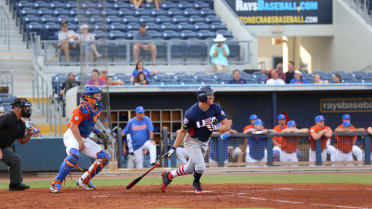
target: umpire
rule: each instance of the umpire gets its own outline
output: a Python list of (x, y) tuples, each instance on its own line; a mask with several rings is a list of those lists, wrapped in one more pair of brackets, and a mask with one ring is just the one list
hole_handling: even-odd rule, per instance
[(33, 134), (33, 128), (28, 126), (26, 130), (26, 125), (22, 118), (30, 118), (32, 113), (31, 104), (27, 99), (23, 98), (16, 98), (11, 105), (13, 110), (0, 117), (0, 161), (4, 162), (9, 168), (8, 172), (9, 172), (10, 179), (9, 190), (12, 191), (22, 191), (31, 187), (22, 183), (23, 179), (22, 177), (21, 164), (21, 160), (19, 155), (14, 152), (9, 148), (17, 138), (20, 144), (26, 144), (30, 139)]

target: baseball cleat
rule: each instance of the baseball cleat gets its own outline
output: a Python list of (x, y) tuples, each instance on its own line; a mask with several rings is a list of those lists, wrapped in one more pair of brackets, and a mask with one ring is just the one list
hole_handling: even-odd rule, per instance
[(88, 182), (88, 184), (83, 183), (82, 179), (80, 177), (78, 181), (77, 179), (76, 185), (77, 185), (85, 189), (86, 190), (95, 190), (96, 188), (97, 187), (90, 182)]
[(193, 186), (194, 192), (195, 194), (199, 194), (200, 195), (204, 193), (202, 188), (200, 182), (199, 183), (193, 182)]
[(62, 182), (55, 180), (54, 179), (50, 188), (50, 191), (53, 193), (57, 193), (61, 192), (62, 186)]
[(170, 180), (168, 176), (169, 176), (169, 172), (167, 171), (163, 171), (162, 174), (162, 183), (161, 187), (163, 192), (166, 192), (166, 189), (168, 185), (173, 181), (171, 180)]

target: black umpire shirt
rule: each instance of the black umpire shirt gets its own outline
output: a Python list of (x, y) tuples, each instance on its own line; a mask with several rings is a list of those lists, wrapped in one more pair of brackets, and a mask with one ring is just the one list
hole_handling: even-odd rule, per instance
[(0, 117), (0, 149), (5, 148), (13, 144), (13, 143), (16, 139), (23, 138), (25, 134), (25, 130), (26, 128), (25, 124), (22, 120), (18, 120), (17, 116), (16, 115), (13, 111), (11, 111)]

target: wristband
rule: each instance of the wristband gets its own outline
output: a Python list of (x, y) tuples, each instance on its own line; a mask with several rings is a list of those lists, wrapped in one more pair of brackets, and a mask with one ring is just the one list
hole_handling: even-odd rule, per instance
[(94, 129), (93, 132), (94, 134), (98, 134), (100, 131), (98, 129)]
[(173, 146), (171, 146), (171, 149), (175, 150), (177, 149)]

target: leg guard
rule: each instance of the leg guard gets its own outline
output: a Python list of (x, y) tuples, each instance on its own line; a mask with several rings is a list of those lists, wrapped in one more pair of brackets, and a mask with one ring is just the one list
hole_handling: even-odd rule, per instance
[(108, 164), (110, 159), (111, 159), (111, 155), (107, 153), (106, 154), (103, 150), (99, 152), (98, 151), (96, 161), (89, 167), (88, 171), (83, 174), (81, 178), (84, 184), (88, 184), (91, 179), (97, 174)]
[(55, 180), (56, 181), (59, 183), (61, 183), (65, 178), (72, 170), (77, 164), (78, 160), (80, 157), (79, 151), (77, 149), (73, 148), (72, 148), (69, 153), (69, 155), (65, 158), (60, 167), (59, 172)]

